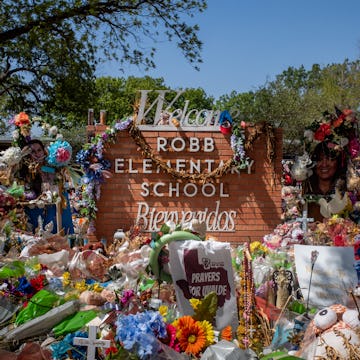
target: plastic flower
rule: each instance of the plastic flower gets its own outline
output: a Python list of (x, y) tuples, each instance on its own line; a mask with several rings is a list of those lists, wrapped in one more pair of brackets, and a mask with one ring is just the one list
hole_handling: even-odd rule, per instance
[(315, 133), (314, 135), (314, 139), (321, 142), (322, 141), (324, 141), (325, 137), (331, 134), (331, 125), (326, 123), (322, 123)]
[(48, 152), (49, 154), (47, 158), (47, 161), (51, 166), (60, 167), (66, 166), (70, 162), (72, 154), (72, 148), (70, 144), (67, 142), (58, 140), (54, 142), (48, 147)]
[(41, 290), (44, 286), (46, 283), (46, 277), (42, 274), (41, 274), (36, 277), (31, 279), (30, 282), (31, 286), (37, 291)]
[(75, 283), (75, 289), (76, 289), (82, 292), (86, 290), (87, 290), (87, 286), (85, 282), (85, 280), (81, 280), (83, 281), (79, 281)]
[(103, 289), (103, 287), (98, 283), (94, 283), (93, 286), (92, 290), (95, 292), (97, 292), (101, 293)]
[(70, 273), (68, 272), (64, 272), (62, 278), (63, 278), (62, 282), (64, 287), (69, 286), (71, 282), (70, 277)]
[(159, 309), (158, 310), (161, 315), (165, 318), (167, 316), (168, 312), (168, 306), (164, 305), (160, 305)]
[(199, 299), (192, 298), (189, 300), (191, 307), (192, 305), (193, 310), (195, 310), (196, 311), (198, 307), (201, 303), (201, 300)]
[(29, 125), (30, 124), (30, 120), (28, 115), (24, 112), (21, 112), (15, 116), (14, 121), (15, 126), (21, 127), (25, 125)]
[(206, 347), (214, 343), (215, 341), (215, 336), (214, 329), (212, 325), (209, 321), (205, 320), (204, 320), (200, 322), (200, 323), (204, 331), (205, 336), (206, 340), (206, 344), (205, 345)]
[(176, 340), (176, 329), (173, 325), (169, 324), (167, 324), (166, 327), (167, 336), (165, 338), (161, 339), (161, 342), (174, 349), (175, 351), (180, 352), (180, 346), (178, 342)]
[(30, 283), (28, 281), (25, 276), (18, 278), (18, 284), (16, 288), (17, 291), (23, 294), (30, 294), (34, 292), (34, 290)]
[(123, 346), (126, 350), (135, 351), (140, 358), (141, 359), (145, 358), (149, 355), (153, 354), (160, 350), (158, 340), (166, 337), (167, 335), (166, 326), (160, 314), (154, 311), (147, 311), (140, 313), (132, 314), (125, 316), (121, 314), (116, 322), (116, 334), (115, 339), (121, 342)]
[(221, 330), (220, 335), (220, 339), (223, 340), (231, 341), (232, 339), (232, 329), (230, 325)]
[(254, 241), (250, 243), (250, 253), (253, 254), (265, 254), (269, 251), (268, 250), (261, 242), (258, 241)]
[(178, 320), (178, 331), (179, 335), (178, 337), (180, 345), (181, 350), (189, 354), (196, 355), (200, 353), (205, 346), (206, 342), (206, 338), (205, 333), (200, 323), (196, 321), (190, 316), (184, 316)]

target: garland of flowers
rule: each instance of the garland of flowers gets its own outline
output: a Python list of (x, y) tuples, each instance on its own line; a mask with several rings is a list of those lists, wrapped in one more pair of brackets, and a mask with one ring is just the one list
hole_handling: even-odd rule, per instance
[(105, 159), (103, 155), (105, 146), (111, 142), (115, 142), (118, 131), (128, 130), (130, 135), (138, 146), (144, 158), (148, 158), (165, 173), (170, 175), (176, 179), (188, 182), (197, 182), (201, 183), (212, 182), (223, 176), (233, 167), (244, 168), (251, 160), (245, 155), (252, 147), (256, 139), (262, 134), (266, 134), (267, 154), (267, 159), (272, 164), (274, 163), (275, 151), (275, 137), (273, 127), (266, 123), (260, 123), (255, 125), (249, 129), (249, 136), (245, 140), (245, 123), (239, 127), (235, 127), (234, 133), (231, 140), (234, 153), (233, 157), (225, 162), (222, 166), (217, 168), (210, 172), (205, 172), (197, 174), (191, 174), (183, 170), (178, 171), (168, 166), (166, 161), (162, 160), (156, 156), (139, 129), (131, 118), (117, 123), (100, 135), (95, 136), (90, 143), (84, 145), (83, 149), (79, 151), (76, 157), (76, 161), (80, 164), (85, 174), (82, 179), (83, 185), (83, 202), (87, 204), (83, 209), (83, 214), (87, 216), (91, 219), (95, 219), (97, 210), (95, 201), (100, 199), (100, 188), (105, 179), (111, 177), (109, 170), (111, 166), (109, 160)]
[(273, 129), (270, 124), (265, 123), (255, 124), (248, 137), (245, 142), (244, 124), (240, 127), (235, 127), (231, 141), (234, 152), (233, 158), (229, 159), (221, 166), (208, 173), (191, 174), (183, 170), (181, 171), (177, 171), (168, 166), (166, 162), (156, 157), (151, 148), (147, 143), (141, 132), (133, 122), (128, 132), (140, 148), (142, 153), (145, 158), (150, 158), (161, 170), (177, 179), (187, 181), (205, 183), (222, 177), (234, 166), (238, 167), (242, 169), (248, 165), (250, 159), (245, 155), (252, 147), (255, 141), (261, 134), (265, 133), (266, 137), (267, 151), (267, 158), (270, 163), (273, 164), (275, 155), (275, 137)]

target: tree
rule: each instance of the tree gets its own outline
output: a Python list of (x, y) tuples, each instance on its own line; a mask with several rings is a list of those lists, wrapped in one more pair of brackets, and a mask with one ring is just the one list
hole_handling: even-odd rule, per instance
[(191, 18), (206, 9), (206, 0), (138, 0), (118, 1), (110, 0), (55, 0), (23, 0), (20, 5), (17, 0), (3, 0), (0, 4), (0, 105), (4, 112), (16, 112), (24, 110), (42, 115), (50, 112), (61, 119), (71, 113), (74, 118), (86, 114), (87, 109), (94, 100), (92, 88), (96, 67), (103, 61), (110, 59), (118, 61), (120, 68), (126, 63), (134, 64), (147, 68), (156, 67), (153, 58), (156, 48), (156, 41), (174, 41), (191, 64), (197, 68), (201, 61), (200, 53), (202, 45), (198, 37), (198, 26), (191, 23)]
[[(126, 79), (122, 78), (102, 77), (95, 80), (95, 99), (92, 107), (97, 118), (101, 109), (106, 110), (108, 122), (120, 119), (134, 114), (136, 105), (140, 95), (139, 90), (172, 90), (164, 82), (164, 78), (152, 78), (148, 76), (142, 77), (135, 77), (131, 76)], [(202, 88), (185, 88), (183, 93), (176, 102), (176, 108), (183, 108), (185, 104), (185, 100), (189, 100), (188, 109), (213, 109), (214, 98), (208, 96)], [(156, 91), (148, 93), (148, 100), (149, 104), (153, 102), (158, 95)], [(166, 100), (170, 103), (174, 94), (172, 91), (166, 95)], [(154, 106), (153, 112), (156, 111)]]
[(322, 117), (324, 111), (334, 112), (334, 106), (358, 110), (358, 100), (360, 96), (360, 61), (351, 62), (346, 59), (343, 64), (332, 64), (321, 68), (318, 64), (314, 64), (310, 70), (306, 70), (303, 66), (296, 68), (290, 67), (275, 78), (275, 80), (260, 87), (257, 91), (239, 94), (233, 92), (229, 95), (222, 96), (219, 100), (217, 106), (223, 109), (238, 109), (244, 120), (251, 122), (267, 121), (275, 125), (283, 128), (284, 138), (284, 154), (300, 154), (303, 150), (301, 142), (305, 126)]
[[(133, 115), (135, 111), (134, 107), (139, 95), (138, 90), (143, 89), (151, 90), (154, 89), (167, 89), (162, 78), (157, 78), (155, 79), (148, 76), (140, 78), (131, 76), (126, 79), (122, 78), (102, 77), (95, 80), (95, 100), (91, 108), (94, 108), (95, 117), (99, 114), (100, 110), (106, 110), (108, 122)], [(150, 99), (154, 99), (157, 94), (149, 94)]]

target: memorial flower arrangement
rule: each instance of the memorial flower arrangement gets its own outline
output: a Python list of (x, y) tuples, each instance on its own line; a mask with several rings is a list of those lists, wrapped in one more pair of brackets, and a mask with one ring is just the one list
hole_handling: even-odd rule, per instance
[(82, 184), (83, 190), (82, 197), (85, 204), (82, 213), (86, 215), (91, 219), (95, 219), (97, 210), (96, 206), (96, 202), (100, 197), (101, 184), (105, 181), (105, 178), (111, 177), (111, 173), (109, 170), (111, 166), (110, 162), (104, 156), (104, 152), (105, 148), (110, 142), (114, 142), (118, 131), (122, 131), (128, 128), (133, 119), (129, 118), (124, 121), (117, 122), (110, 128), (100, 135), (96, 136), (79, 151), (76, 156), (76, 160), (84, 172), (84, 176), (82, 178)]
[(277, 249), (291, 245), (298, 244), (303, 244), (305, 241), (305, 236), (304, 232), (301, 227), (301, 223), (297, 221), (291, 222), (286, 222), (277, 226), (272, 233), (266, 234), (263, 238), (263, 244), (270, 249), (273, 250)]
[(332, 114), (327, 111), (323, 113), (323, 118), (319, 120), (315, 120), (312, 124), (305, 128), (304, 135), (305, 148), (308, 153), (312, 153), (317, 144), (326, 140), (329, 141), (329, 146), (331, 146), (334, 151), (341, 151), (348, 146), (349, 154), (360, 148), (358, 140), (354, 136), (354, 126), (357, 121), (354, 111), (350, 109), (341, 110), (335, 107), (335, 114)]
[(342, 246), (351, 246), (354, 244), (356, 236), (360, 233), (360, 226), (352, 221), (348, 219), (335, 215), (330, 218), (325, 220), (322, 223), (318, 223), (314, 229), (309, 235), (308, 241), (310, 244), (317, 245)]
[(235, 166), (239, 168), (239, 169), (243, 169), (249, 166), (251, 159), (246, 155), (245, 146), (245, 133), (246, 123), (243, 121), (241, 121), (240, 125), (234, 125), (233, 128), (231, 138), (231, 147), (234, 153), (233, 158)]
[(202, 299), (189, 299), (190, 303), (194, 310), (194, 316), (186, 315), (177, 317), (175, 312), (165, 305), (161, 305), (157, 311), (146, 308), (142, 311), (135, 313), (125, 314), (124, 312), (119, 314), (114, 324), (115, 328), (111, 350), (108, 351), (107, 359), (121, 359), (124, 355), (124, 351), (128, 351), (128, 356), (135, 354), (137, 359), (144, 359), (150, 356), (163, 351), (169, 348), (177, 352), (186, 354), (194, 358), (199, 358), (204, 350), (209, 346), (221, 340), (232, 341), (232, 331), (230, 325), (220, 331), (218, 337), (215, 336), (215, 331), (212, 324), (217, 308), (217, 297), (214, 293), (210, 293)]

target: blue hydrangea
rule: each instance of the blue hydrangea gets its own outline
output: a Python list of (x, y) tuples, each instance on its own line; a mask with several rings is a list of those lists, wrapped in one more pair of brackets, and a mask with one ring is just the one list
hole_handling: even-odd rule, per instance
[(166, 326), (159, 312), (153, 311), (146, 311), (141, 313), (126, 315), (120, 315), (116, 322), (117, 329), (115, 339), (122, 343), (125, 349), (131, 351), (135, 351), (142, 360), (148, 355), (154, 354), (159, 351), (158, 338), (162, 338), (166, 337)]

